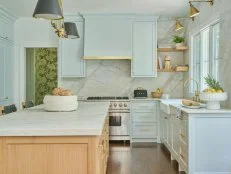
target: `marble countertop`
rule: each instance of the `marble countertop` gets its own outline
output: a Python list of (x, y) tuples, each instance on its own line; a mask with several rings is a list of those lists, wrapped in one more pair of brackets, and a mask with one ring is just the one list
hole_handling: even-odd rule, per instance
[(172, 103), (169, 105), (179, 109), (184, 112), (190, 114), (230, 114), (230, 118), (231, 116), (231, 110), (229, 109), (222, 109), (224, 108), (217, 110), (210, 110), (204, 107), (199, 109), (190, 109), (183, 106), (182, 105), (181, 103)]
[(101, 135), (105, 120), (108, 114), (109, 102), (79, 102), (79, 107), (77, 111), (71, 112), (47, 112), (43, 109), (43, 105), (38, 106), (27, 110), (21, 111), (3, 116), (0, 117), (0, 136), (94, 136)]

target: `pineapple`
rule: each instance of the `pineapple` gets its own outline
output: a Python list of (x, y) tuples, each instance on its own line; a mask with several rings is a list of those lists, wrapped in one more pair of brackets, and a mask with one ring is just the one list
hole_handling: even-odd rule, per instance
[(209, 86), (209, 89), (206, 90), (206, 92), (211, 93), (216, 93), (214, 92), (223, 93), (224, 91), (219, 82), (210, 76), (208, 74), (208, 77), (205, 77), (205, 81), (208, 86)]

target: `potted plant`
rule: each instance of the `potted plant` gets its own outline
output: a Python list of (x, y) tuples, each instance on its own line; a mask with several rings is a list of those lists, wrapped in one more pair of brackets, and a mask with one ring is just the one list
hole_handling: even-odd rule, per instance
[(210, 76), (206, 77), (205, 78), (206, 83), (208, 86), (207, 90), (206, 88), (201, 94), (200, 92), (200, 99), (207, 102), (207, 109), (220, 109), (220, 102), (222, 101), (226, 101), (228, 97), (227, 92), (224, 91), (219, 82)]
[(180, 47), (184, 47), (184, 39), (185, 41), (184, 37), (176, 36), (175, 35), (173, 41), (175, 44), (176, 48)]

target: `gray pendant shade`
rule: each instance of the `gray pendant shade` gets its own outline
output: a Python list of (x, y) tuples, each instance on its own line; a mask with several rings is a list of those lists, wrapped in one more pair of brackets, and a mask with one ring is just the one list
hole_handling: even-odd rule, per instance
[(65, 22), (64, 24), (67, 37), (68, 38), (73, 39), (80, 38), (80, 37), (77, 30), (76, 24), (71, 22)]
[(41, 18), (50, 20), (59, 19), (63, 18), (63, 16), (61, 8), (58, 0), (38, 0), (33, 16), (33, 17), (37, 18)]

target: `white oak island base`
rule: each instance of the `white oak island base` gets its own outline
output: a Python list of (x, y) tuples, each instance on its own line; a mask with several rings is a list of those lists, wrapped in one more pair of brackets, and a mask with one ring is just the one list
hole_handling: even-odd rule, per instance
[(75, 136), (55, 137), (0, 137), (0, 174), (105, 174), (106, 170), (109, 148), (109, 141), (108, 139), (109, 135), (108, 118), (101, 136), (93, 136), (79, 137)]

